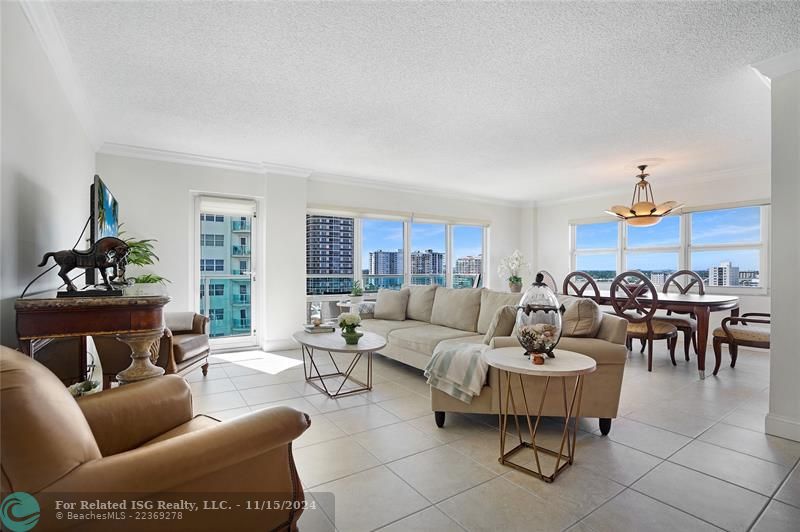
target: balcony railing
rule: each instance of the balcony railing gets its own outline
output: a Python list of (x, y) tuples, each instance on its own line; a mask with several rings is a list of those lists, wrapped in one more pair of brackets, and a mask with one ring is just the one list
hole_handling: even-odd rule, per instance
[(235, 305), (249, 305), (251, 301), (250, 294), (232, 294), (232, 303)]
[(232, 223), (232, 231), (237, 232), (251, 232), (251, 222), (249, 221), (234, 220), (230, 223)]
[(403, 285), (404, 277), (401, 273), (396, 275), (363, 275), (363, 287), (366, 292), (376, 292), (380, 289), (395, 289), (399, 290)]
[(231, 252), (232, 256), (250, 256), (250, 246), (244, 245), (233, 245)]
[(251, 322), (250, 318), (232, 318), (232, 325), (233, 329), (243, 330), (244, 329), (249, 330), (251, 327)]
[(480, 287), (482, 283), (480, 274), (470, 274), (454, 273), (452, 279), (453, 284), (453, 288), (476, 288)]
[(411, 285), (434, 285), (445, 286), (446, 282), (446, 278), (444, 274), (425, 275), (417, 274), (413, 274), (411, 277)]

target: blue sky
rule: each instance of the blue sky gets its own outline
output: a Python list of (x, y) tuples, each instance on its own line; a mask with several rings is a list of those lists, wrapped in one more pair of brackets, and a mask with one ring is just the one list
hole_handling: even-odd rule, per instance
[[(364, 219), (362, 223), (362, 268), (369, 268), (369, 252), (379, 249), (391, 251), (403, 248), (403, 222), (399, 221)], [(446, 228), (445, 224), (420, 223), (412, 223), (411, 228), (411, 251), (432, 249), (436, 251), (444, 252), (446, 244), (445, 235)], [(482, 228), (474, 226), (454, 226), (453, 249), (455, 258), (470, 255), (477, 255), (481, 253), (482, 243)]]
[[(731, 209), (691, 213), (692, 244), (755, 243), (760, 242), (760, 207), (743, 207)], [(628, 248), (656, 246), (677, 246), (680, 240), (680, 221), (678, 216), (665, 217), (659, 224), (649, 227), (628, 227)], [(742, 270), (759, 270), (759, 252), (755, 250), (694, 251), (691, 258), (692, 268), (696, 270), (704, 270), (723, 261), (730, 261)], [(579, 225), (576, 231), (576, 244), (578, 249), (603, 248), (616, 248), (619, 224), (614, 222)], [(647, 270), (676, 269), (678, 258), (676, 253), (629, 253), (627, 260), (629, 268)], [(577, 269), (596, 270), (615, 270), (616, 254), (578, 256)]]

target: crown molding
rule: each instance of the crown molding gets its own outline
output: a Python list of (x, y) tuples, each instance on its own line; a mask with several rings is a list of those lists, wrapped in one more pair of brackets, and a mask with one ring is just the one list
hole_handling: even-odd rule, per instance
[(30, 24), (34, 33), (39, 41), (54, 71), (56, 77), (71, 107), (87, 137), (92, 147), (96, 150), (101, 144), (97, 126), (94, 120), (83, 88), (75, 71), (71, 56), (51, 7), (48, 3), (28, 0), (23, 0), (19, 4)]
[(307, 179), (312, 182), (346, 185), (396, 192), (405, 192), (480, 203), (521, 208), (532, 207), (532, 202), (497, 199), (432, 187), (414, 186), (393, 182), (385, 182), (371, 179), (318, 172), (309, 169), (267, 162), (259, 162), (231, 159), (116, 143), (105, 142), (97, 152), (103, 154), (174, 163), (218, 168), (250, 173), (280, 175)]
[(449, 199), (456, 199), (473, 202), (494, 205), (521, 208), (531, 206), (531, 202), (524, 200), (507, 200), (482, 196), (475, 194), (460, 192), (434, 187), (410, 185), (396, 182), (379, 181), (374, 179), (339, 175), (321, 172), (313, 172), (309, 178), (310, 182), (328, 183), (338, 185), (346, 185), (392, 192), (404, 192), (414, 194), (421, 194)]
[(98, 153), (112, 155), (190, 165), (218, 168), (256, 174), (271, 174), (294, 177), (308, 178), (312, 170), (264, 162), (258, 162), (224, 158), (153, 148), (106, 142), (99, 148)]
[(795, 71), (800, 70), (800, 48), (787, 53), (764, 60), (750, 65), (758, 74), (770, 80), (781, 77)]

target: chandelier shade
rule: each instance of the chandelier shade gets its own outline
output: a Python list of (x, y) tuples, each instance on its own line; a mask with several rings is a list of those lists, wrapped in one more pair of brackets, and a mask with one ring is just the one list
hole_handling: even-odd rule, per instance
[(640, 174), (636, 176), (641, 180), (635, 186), (630, 206), (618, 205), (612, 206), (606, 213), (624, 221), (633, 226), (645, 227), (655, 225), (660, 222), (661, 218), (683, 205), (675, 201), (669, 201), (656, 205), (650, 183), (645, 179), (650, 175), (644, 172), (648, 165), (639, 165)]

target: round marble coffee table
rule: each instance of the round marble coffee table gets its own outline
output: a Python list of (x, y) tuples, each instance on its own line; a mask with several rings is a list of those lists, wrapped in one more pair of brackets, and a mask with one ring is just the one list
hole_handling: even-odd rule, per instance
[[(554, 352), (555, 358), (547, 358), (544, 365), (535, 365), (524, 355), (518, 346), (487, 351), (485, 357), (489, 365), (499, 370), (500, 376), (500, 385), (498, 389), (500, 410), (500, 463), (537, 477), (546, 482), (551, 482), (567, 467), (573, 463), (584, 376), (596, 370), (596, 361), (590, 357), (574, 352), (556, 349)], [(550, 382), (553, 378), (561, 380), (564, 410), (564, 427), (558, 451), (537, 445), (536, 438)], [(523, 376), (545, 379), (543, 389), (536, 414), (536, 421), (532, 423), (523, 380)], [(535, 470), (511, 461), (511, 456), (527, 448), (533, 450)], [(509, 451), (505, 452), (508, 416), (512, 416), (516, 427), (519, 444)], [(553, 473), (549, 475), (543, 474), (539, 452), (556, 457)], [(529, 442), (523, 438), (518, 417), (524, 415), (531, 438)], [(569, 403), (567, 396), (567, 379), (575, 378)], [(515, 376), (518, 382), (519, 388), (516, 392), (512, 390), (512, 380)], [(524, 405), (524, 412), (517, 409), (519, 404)]]
[[(357, 345), (347, 345), (341, 334), (341, 330), (337, 328), (333, 333), (308, 333), (304, 331), (295, 332), (292, 337), (301, 344), (305, 378), (307, 382), (330, 397), (334, 398), (372, 390), (372, 363), (373, 353), (386, 346), (386, 339), (375, 333), (364, 331)], [(315, 351), (326, 351), (336, 371), (324, 374), (320, 372), (315, 355)], [(365, 383), (352, 376), (353, 371), (365, 354), (367, 361), (367, 378)], [(351, 355), (349, 362), (344, 372), (339, 366), (334, 355)], [(355, 388), (343, 389), (348, 380), (361, 386)], [(330, 389), (326, 380), (332, 383)]]

